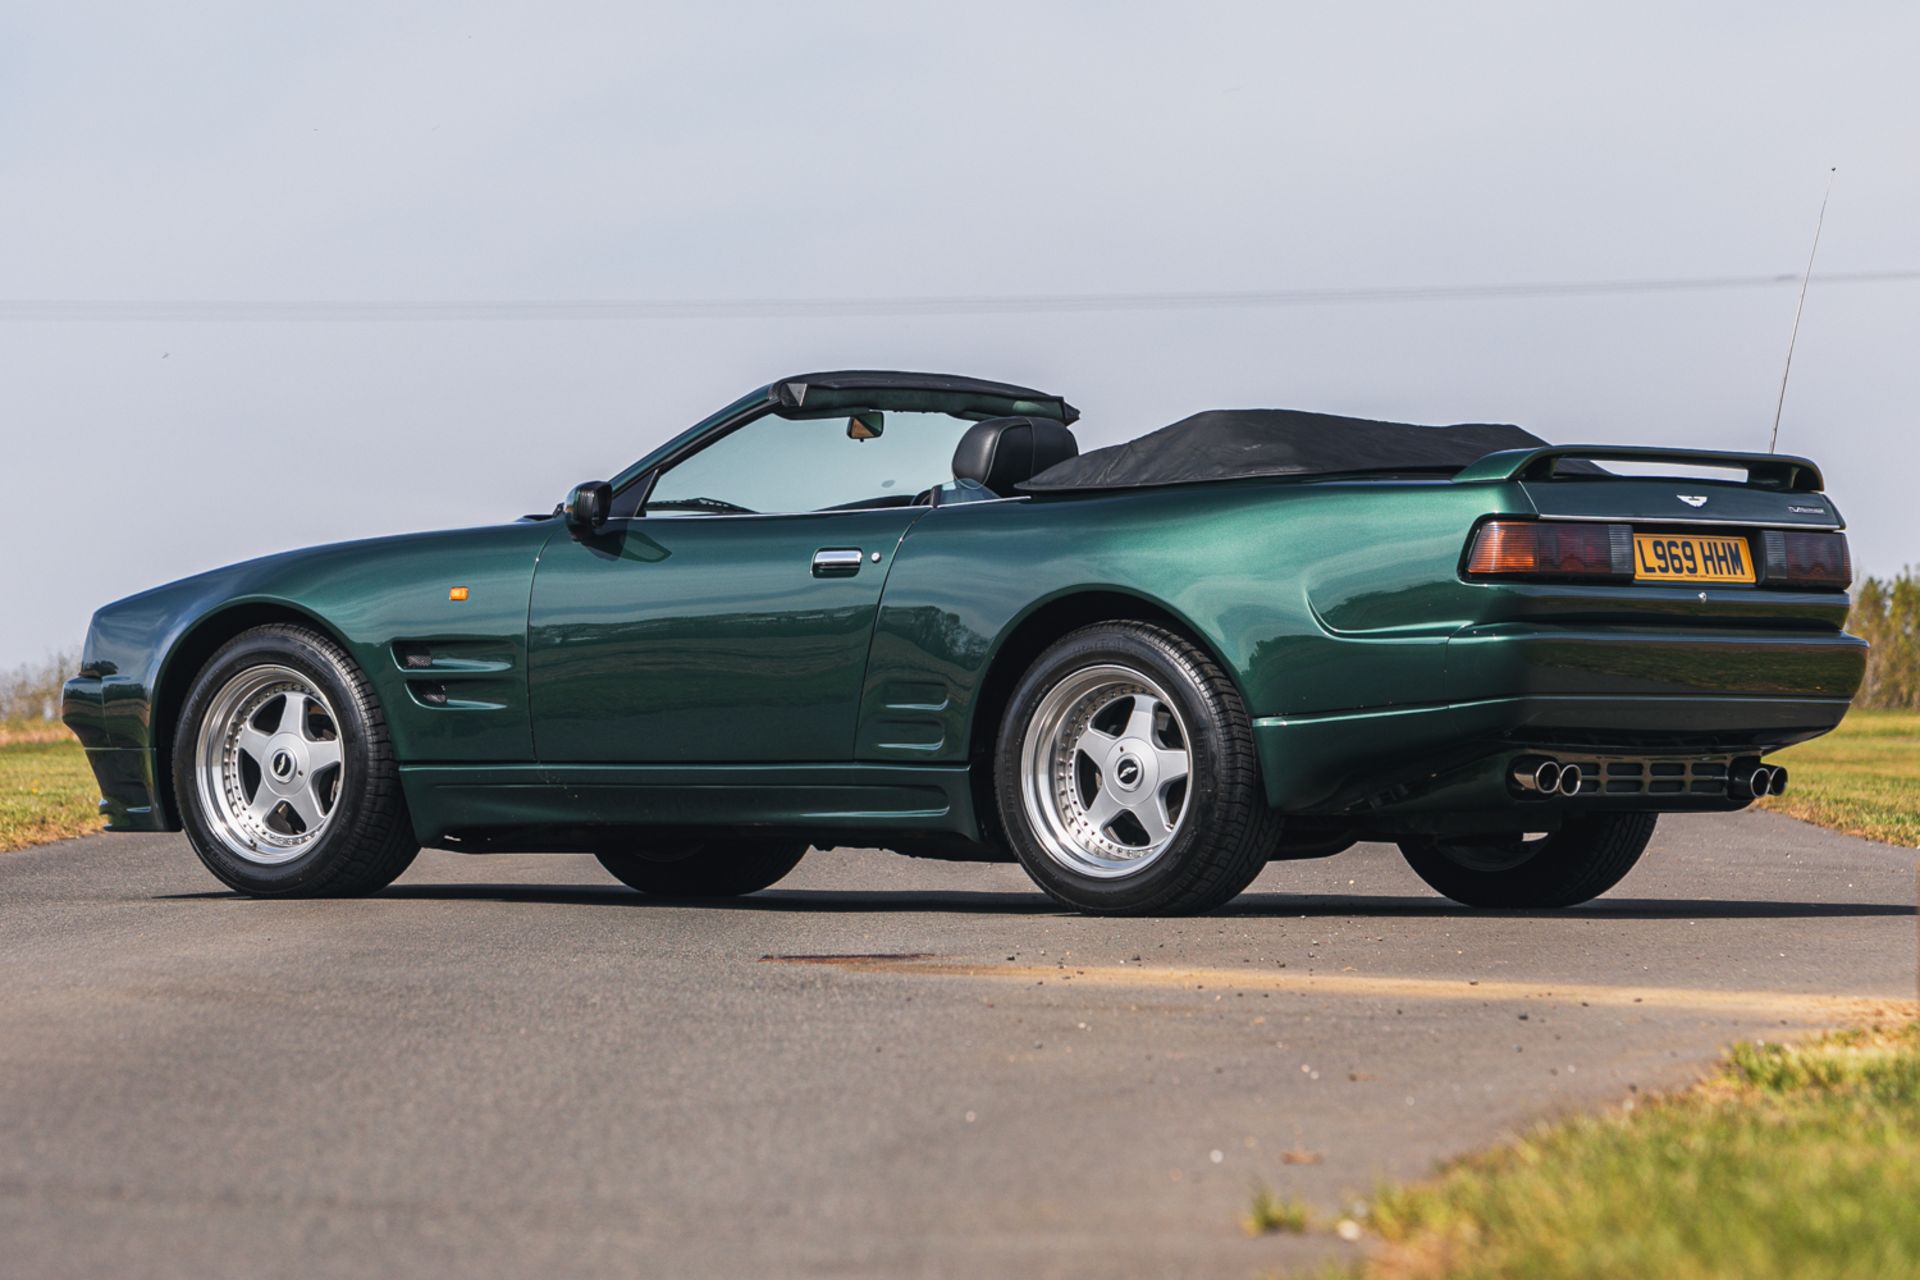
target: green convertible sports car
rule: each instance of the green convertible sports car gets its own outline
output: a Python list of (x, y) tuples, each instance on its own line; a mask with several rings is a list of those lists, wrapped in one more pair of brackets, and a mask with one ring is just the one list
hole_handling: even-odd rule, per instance
[[(879, 845), (919, 857), (1019, 861), (1048, 895), (1090, 913), (1193, 912), (1225, 904), (1271, 860), (1331, 855), (1359, 840), (1391, 840), (1437, 891), (1474, 906), (1567, 906), (1605, 892), (1632, 868), (1663, 812), (1735, 811), (1787, 783), (1766, 753), (1833, 728), (1863, 675), (1865, 644), (1844, 632), (1851, 570), (1842, 523), (1812, 462), (1787, 456), (1548, 444), (1513, 426), (1416, 427), (1278, 410), (1203, 413), (1126, 444), (1080, 454), (1062, 398), (998, 382), (916, 373), (833, 372), (784, 378), (729, 405), (607, 481), (580, 485), (550, 516), (293, 551), (209, 572), (108, 605), (96, 614), (63, 713), (89, 752), (111, 830), (184, 830), (206, 867), (232, 888), (254, 895), (358, 895), (391, 883), (419, 850), (592, 852), (620, 881), (653, 895), (736, 895), (773, 885), (812, 848)], [(1715, 469), (1713, 479), (1618, 473), (1630, 469)]]

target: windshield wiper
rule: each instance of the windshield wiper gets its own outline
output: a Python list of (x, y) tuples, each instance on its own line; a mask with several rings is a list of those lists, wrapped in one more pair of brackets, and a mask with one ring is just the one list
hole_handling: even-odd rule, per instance
[(658, 501), (649, 501), (646, 505), (648, 510), (690, 510), (721, 514), (760, 514), (751, 509), (723, 500), (702, 496)]

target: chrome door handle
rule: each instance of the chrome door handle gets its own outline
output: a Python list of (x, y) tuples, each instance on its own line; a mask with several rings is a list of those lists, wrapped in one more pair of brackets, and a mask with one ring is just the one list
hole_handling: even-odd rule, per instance
[(852, 576), (859, 571), (863, 558), (863, 552), (857, 548), (835, 548), (816, 550), (812, 560), (812, 572), (814, 577), (837, 577)]

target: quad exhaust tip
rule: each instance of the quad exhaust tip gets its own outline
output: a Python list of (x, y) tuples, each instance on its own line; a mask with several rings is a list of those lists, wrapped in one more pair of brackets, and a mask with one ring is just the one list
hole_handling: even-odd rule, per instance
[(1554, 760), (1535, 757), (1524, 757), (1514, 762), (1511, 777), (1516, 787), (1522, 792), (1540, 795), (1545, 798), (1566, 798), (1579, 794), (1584, 782), (1580, 769), (1573, 765), (1563, 765)]
[(1771, 795), (1776, 796), (1786, 793), (1789, 780), (1788, 770), (1782, 766), (1759, 764), (1733, 775), (1731, 789), (1736, 798), (1758, 798)]
[[(1546, 799), (1573, 798), (1590, 789), (1579, 766), (1540, 756), (1524, 756), (1514, 760), (1510, 770), (1510, 779), (1516, 791)], [(1748, 799), (1785, 794), (1789, 780), (1788, 770), (1783, 766), (1756, 764), (1734, 768), (1728, 775), (1728, 794), (1736, 799)]]

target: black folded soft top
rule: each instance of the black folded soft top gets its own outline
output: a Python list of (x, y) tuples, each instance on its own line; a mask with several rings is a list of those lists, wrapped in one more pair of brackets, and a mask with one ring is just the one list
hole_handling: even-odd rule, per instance
[(1395, 472), (1455, 472), (1495, 451), (1543, 447), (1547, 442), (1518, 426), (1498, 424), (1412, 425), (1282, 409), (1204, 411), (1129, 442), (1097, 449), (1051, 467), (1018, 487), (1027, 492), (1128, 488), (1227, 480), (1247, 477)]

